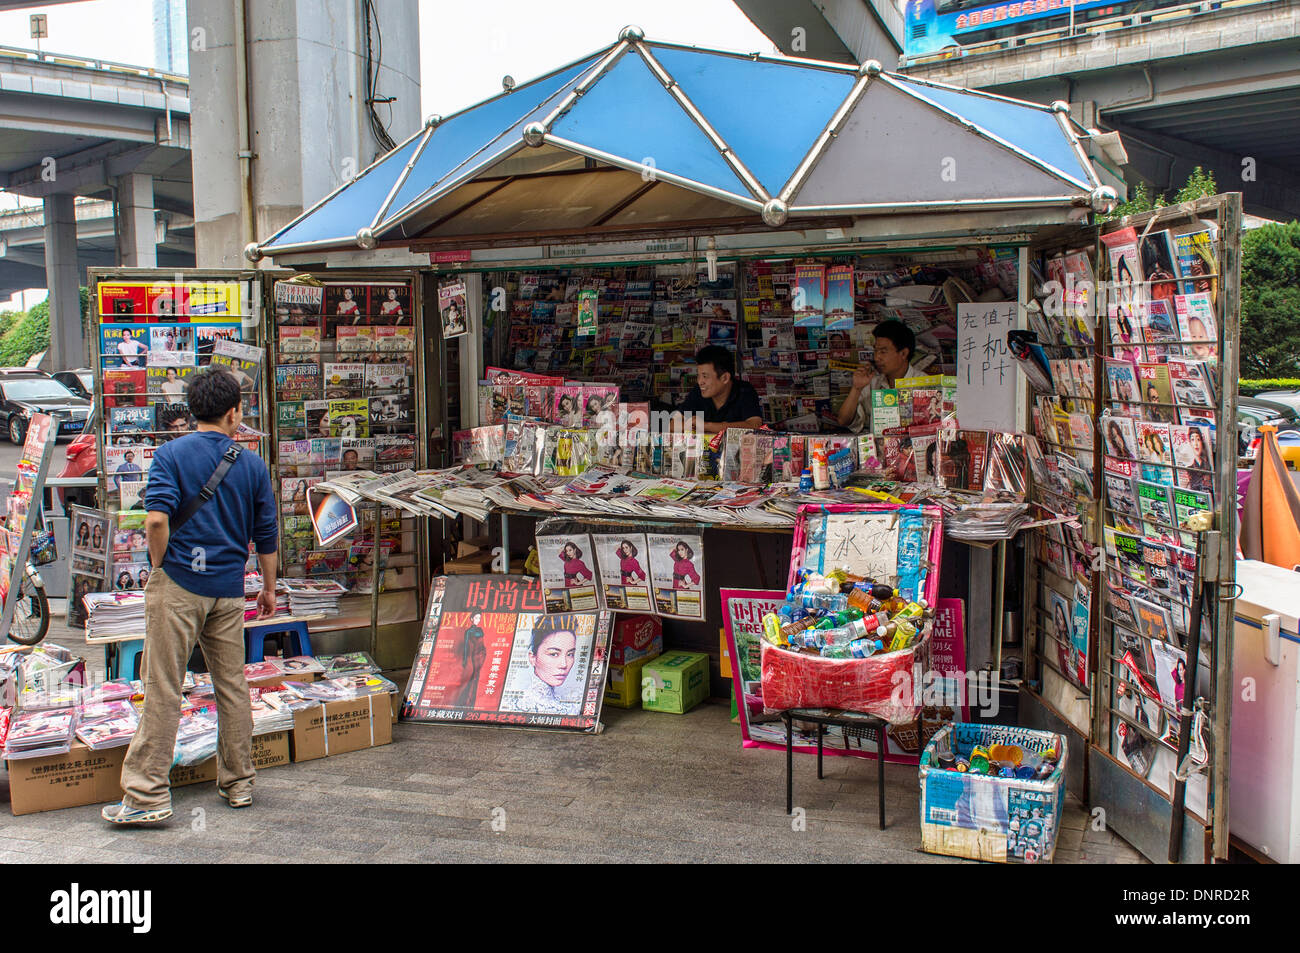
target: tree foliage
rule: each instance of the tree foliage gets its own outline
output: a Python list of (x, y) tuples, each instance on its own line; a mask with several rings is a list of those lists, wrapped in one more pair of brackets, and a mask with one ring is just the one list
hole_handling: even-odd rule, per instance
[(1241, 344), (1240, 368), (1244, 377), (1265, 378), (1292, 378), (1300, 376), (1300, 222), (1267, 224), (1245, 233), (1242, 243)]

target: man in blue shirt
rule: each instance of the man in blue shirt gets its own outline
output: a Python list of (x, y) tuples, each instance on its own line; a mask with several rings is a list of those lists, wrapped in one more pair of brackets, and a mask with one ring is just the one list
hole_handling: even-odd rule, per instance
[(254, 771), (251, 756), (251, 705), (244, 670), (244, 575), (250, 541), (255, 544), (264, 586), (257, 598), (260, 617), (274, 614), (277, 547), (276, 503), (267, 468), (255, 454), (241, 450), (212, 496), (178, 527), (172, 523), (202, 491), (226, 456), (243, 418), (239, 382), (224, 368), (208, 367), (187, 381), (187, 406), (198, 422), (197, 431), (166, 442), (155, 451), (144, 498), (146, 536), (152, 570), (145, 588), (144, 710), (122, 770), (123, 802), (102, 809), (103, 818), (118, 825), (151, 823), (171, 817), (169, 777), (179, 722), (181, 687), (187, 662), (197, 641), (211, 673), (218, 713), (218, 791), (232, 807), (250, 806)]

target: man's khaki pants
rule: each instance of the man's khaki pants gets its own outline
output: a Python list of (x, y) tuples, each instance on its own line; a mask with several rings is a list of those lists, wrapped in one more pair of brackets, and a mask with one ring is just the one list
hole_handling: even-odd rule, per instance
[(146, 637), (141, 672), (144, 685), (144, 712), (125, 758), (121, 779), (126, 806), (138, 809), (157, 809), (170, 806), (170, 776), (178, 727), (184, 672), (196, 642), (201, 646), (213, 681), (218, 715), (218, 788), (234, 796), (250, 792), (255, 774), (251, 756), (252, 721), (249, 691), (244, 672), (244, 598), (211, 598), (192, 593), (171, 580), (161, 568), (152, 571), (145, 588)]

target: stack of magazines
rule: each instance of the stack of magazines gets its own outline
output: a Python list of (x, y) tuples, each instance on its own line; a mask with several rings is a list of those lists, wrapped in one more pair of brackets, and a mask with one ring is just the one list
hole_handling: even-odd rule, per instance
[[(261, 573), (253, 571), (245, 574), (245, 584), (244, 588), (245, 600), (245, 621), (251, 621), (257, 618), (260, 610), (257, 601), (257, 597), (261, 592), (263, 581)], [(290, 614), (290, 605), (288, 593), (283, 587), (277, 585), (274, 616)]]
[(321, 702), (354, 699), (370, 695), (394, 692), (398, 690), (394, 683), (376, 674), (359, 674), (327, 679), (310, 683), (285, 681), (285, 688), (303, 699), (313, 700)]
[(186, 765), (198, 764), (215, 754), (217, 747), (217, 717), (215, 705), (201, 707), (183, 706), (177, 733), (175, 752), (175, 763)]
[(339, 598), (348, 592), (346, 587), (333, 579), (309, 579), (293, 578), (280, 580), (278, 584), (287, 594), (292, 616), (335, 616), (339, 614)]
[(95, 750), (117, 747), (129, 744), (138, 726), (138, 714), (129, 700), (114, 700), (87, 704), (83, 704), (75, 734), (78, 740)]
[(70, 750), (76, 710), (69, 708), (50, 711), (16, 712), (12, 716), (4, 748), (4, 758), (9, 759), (33, 758), (65, 753)]
[(380, 667), (368, 653), (361, 652), (318, 656), (317, 660), (322, 666), (324, 670), (322, 674), (322, 678), (334, 678), (345, 675), (368, 674), (380, 672)]
[(144, 638), (145, 622), (144, 612), (145, 596), (142, 590), (87, 593), (82, 597), (86, 613), (86, 638), (87, 642), (120, 640), (128, 638)]
[(250, 688), (252, 719), (252, 732), (253, 736), (293, 729), (293, 716), (291, 711), (274, 704), (268, 696), (275, 693), (270, 689)]

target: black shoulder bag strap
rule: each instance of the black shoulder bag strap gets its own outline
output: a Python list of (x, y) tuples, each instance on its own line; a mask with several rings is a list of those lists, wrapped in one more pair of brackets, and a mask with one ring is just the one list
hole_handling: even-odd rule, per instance
[(169, 521), (169, 530), (172, 535), (194, 516), (200, 508), (214, 496), (217, 489), (240, 456), (242, 449), (237, 443), (233, 443), (224, 453), (213, 473), (198, 495), (187, 501)]

